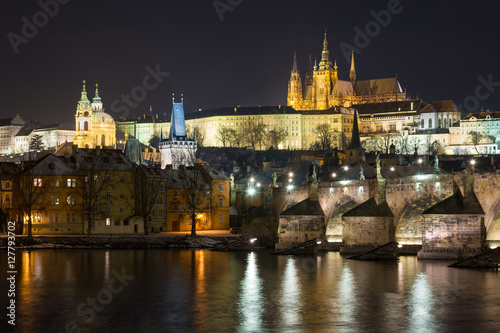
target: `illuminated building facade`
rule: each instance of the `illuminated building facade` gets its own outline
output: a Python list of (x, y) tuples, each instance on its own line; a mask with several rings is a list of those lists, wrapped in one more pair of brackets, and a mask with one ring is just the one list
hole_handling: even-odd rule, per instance
[(396, 77), (390, 78), (358, 81), (357, 79), (354, 61), (354, 54), (352, 54), (349, 81), (338, 79), (338, 69), (336, 61), (332, 64), (330, 57), (326, 35), (325, 33), (321, 58), (319, 65), (315, 61), (313, 66), (310, 56), (309, 61), (308, 70), (303, 84), (299, 71), (295, 54), (288, 88), (287, 104), (297, 110), (325, 110), (339, 106), (349, 107), (355, 104), (395, 101), (406, 99), (406, 93), (404, 93)]
[(112, 147), (114, 148), (116, 144), (116, 128), (114, 119), (108, 114), (104, 112), (103, 104), (98, 92), (98, 88), (96, 83), (96, 91), (92, 103), (88, 99), (85, 85), (85, 81), (83, 81), (83, 88), (81, 94), (81, 98), (77, 106), (77, 110), (75, 116), (75, 123), (76, 135), (73, 141), (79, 148)]

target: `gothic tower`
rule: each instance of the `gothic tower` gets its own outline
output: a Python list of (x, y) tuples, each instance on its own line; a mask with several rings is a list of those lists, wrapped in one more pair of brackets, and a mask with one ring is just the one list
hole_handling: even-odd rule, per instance
[(332, 103), (331, 98), (332, 90), (337, 80), (337, 65), (333, 66), (330, 60), (329, 55), (327, 38), (326, 31), (325, 34), (323, 44), (322, 58), (319, 64), (319, 68), (315, 68), (313, 74), (313, 100), (314, 98), (313, 105), (314, 109), (323, 110), (328, 109)]
[(289, 82), (288, 86), (288, 90), (287, 105), (291, 106), (297, 110), (301, 108), (303, 99), (303, 95), (302, 84), (300, 74), (298, 70), (296, 57), (296, 53), (294, 51), (294, 56), (293, 65)]
[(187, 136), (183, 105), (183, 98), (181, 98), (181, 103), (176, 103), (174, 97), (172, 98), (173, 106), (171, 117), (170, 133), (169, 138), (164, 140), (162, 136), (160, 139), (161, 168), (165, 168), (166, 165), (172, 165), (172, 169), (177, 169), (180, 165), (193, 166), (195, 162), (195, 154), (198, 147), (196, 139), (196, 130), (194, 133), (194, 139), (188, 139)]
[(356, 79), (356, 74), (354, 60), (354, 51), (352, 51), (351, 64), (350, 73), (349, 77), (355, 93)]

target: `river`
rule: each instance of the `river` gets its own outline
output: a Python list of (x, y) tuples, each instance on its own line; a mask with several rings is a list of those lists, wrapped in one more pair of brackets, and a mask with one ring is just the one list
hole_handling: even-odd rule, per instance
[[(399, 262), (364, 262), (347, 260), (335, 252), (309, 257), (271, 256), (268, 251), (244, 252), (214, 252), (206, 250), (36, 250), (17, 253), (16, 328), (8, 327), (6, 316), (2, 315), (1, 332), (217, 332), (500, 332), (500, 279), (498, 272), (466, 270), (446, 267), (451, 262), (437, 261), (420, 261), (413, 257), (401, 257)], [(1, 301), (2, 309), (6, 309), (7, 280), (0, 281), (2, 293)], [(2, 254), (0, 266), (6, 271), (6, 252)]]

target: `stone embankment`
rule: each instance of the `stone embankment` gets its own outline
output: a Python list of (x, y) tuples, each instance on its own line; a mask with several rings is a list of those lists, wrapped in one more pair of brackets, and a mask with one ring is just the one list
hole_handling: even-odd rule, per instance
[[(99, 236), (35, 236), (30, 240), (25, 236), (20, 236), (16, 237), (16, 248), (25, 249), (87, 249), (91, 248), (100, 249), (135, 249), (158, 248), (213, 248), (225, 245), (230, 240), (226, 237), (188, 236), (111, 236)], [(8, 237), (0, 237), (0, 249), (6, 249), (8, 244)]]

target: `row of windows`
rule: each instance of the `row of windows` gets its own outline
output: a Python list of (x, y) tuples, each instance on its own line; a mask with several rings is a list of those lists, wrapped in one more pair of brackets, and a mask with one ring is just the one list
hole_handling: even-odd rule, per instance
[[(59, 205), (60, 203), (59, 197), (57, 196), (50, 196), (50, 204), (53, 205)], [(70, 205), (75, 205), (75, 197), (73, 196), (67, 196), (66, 202)]]

